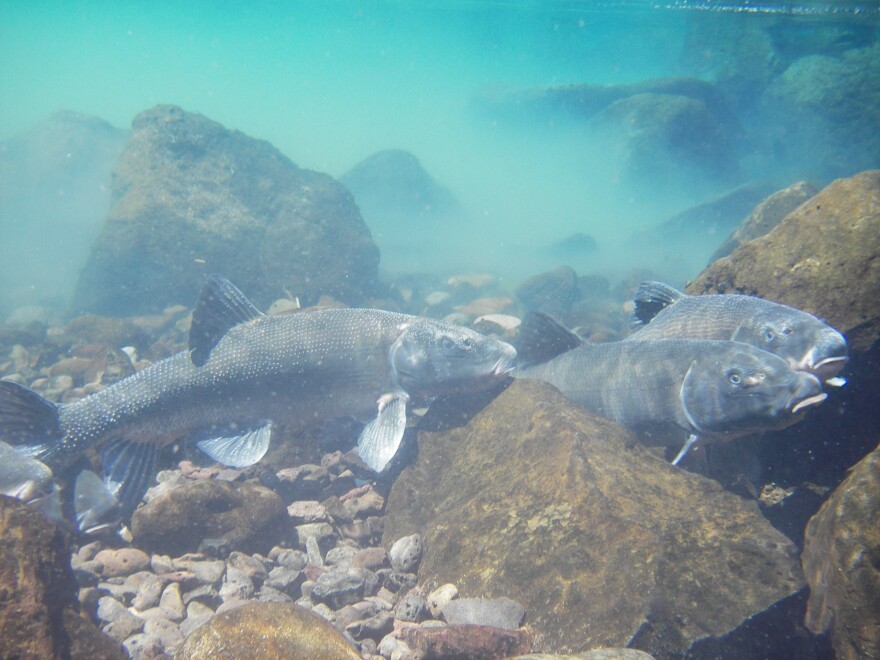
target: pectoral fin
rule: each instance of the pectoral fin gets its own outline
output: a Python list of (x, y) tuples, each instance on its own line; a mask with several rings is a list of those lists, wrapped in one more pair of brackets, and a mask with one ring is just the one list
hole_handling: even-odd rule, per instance
[(700, 438), (696, 434), (691, 434), (688, 438), (683, 446), (671, 463), (673, 465), (677, 465), (692, 448), (699, 442)]
[(200, 441), (196, 443), (199, 449), (216, 461), (230, 467), (239, 468), (247, 467), (256, 463), (263, 457), (268, 450), (271, 436), (271, 422), (262, 426), (239, 434), (212, 438)]
[(402, 396), (395, 396), (389, 399), (387, 395), (380, 400), (380, 409), (377, 417), (367, 424), (360, 435), (358, 442), (358, 452), (362, 460), (372, 469), (378, 473), (384, 469), (395, 455), (403, 437), (406, 425), (406, 398)]
[(87, 534), (95, 533), (103, 529), (114, 527), (118, 522), (119, 503), (98, 475), (89, 470), (84, 470), (76, 477), (74, 491), (74, 508), (77, 525), (80, 532)]

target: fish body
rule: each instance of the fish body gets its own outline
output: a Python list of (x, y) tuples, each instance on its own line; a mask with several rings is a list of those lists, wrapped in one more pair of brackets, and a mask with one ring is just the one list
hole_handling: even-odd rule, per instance
[[(544, 343), (544, 357), (553, 343), (552, 335), (557, 334), (564, 352), (551, 358), (517, 370), (517, 378), (539, 379), (551, 384), (574, 403), (635, 430), (656, 432), (677, 429), (677, 438), (690, 437), (676, 463), (695, 442), (708, 443), (724, 441), (744, 434), (786, 427), (798, 421), (806, 410), (826, 398), (818, 379), (810, 374), (793, 370), (785, 360), (748, 344), (733, 341), (678, 339), (660, 339), (572, 345), (579, 341), (548, 317), (532, 313), (523, 322), (526, 336), (539, 336)], [(517, 343), (527, 361), (531, 350)]]
[(796, 370), (809, 372), (828, 384), (841, 384), (835, 378), (848, 360), (847, 344), (843, 335), (811, 314), (788, 306), (752, 296), (734, 294), (690, 296), (659, 282), (643, 282), (636, 293), (632, 325), (638, 329), (626, 341), (680, 338), (711, 340), (732, 340), (747, 343), (772, 353), (787, 361)]
[[(371, 420), (360, 439), (359, 450), (366, 463), (379, 472), (391, 459), (403, 434), (408, 400), (426, 402), (444, 394), (491, 387), (508, 374), (515, 364), (515, 349), (502, 341), (435, 320), (372, 309), (331, 309), (276, 317), (263, 315), (230, 282), (213, 275), (206, 285), (194, 310), (189, 350), (174, 355), (77, 402), (57, 406), (18, 386), (0, 383), (0, 432), (19, 431), (19, 444), (30, 445), (33, 454), (52, 465), (68, 465), (89, 446), (103, 446), (102, 460), (110, 487), (130, 509), (152, 479), (159, 449), (178, 439), (195, 437), (201, 450), (226, 465), (238, 467), (254, 464), (266, 453), (274, 423), (302, 429), (342, 415)], [(3, 415), (4, 408), (20, 415)]]

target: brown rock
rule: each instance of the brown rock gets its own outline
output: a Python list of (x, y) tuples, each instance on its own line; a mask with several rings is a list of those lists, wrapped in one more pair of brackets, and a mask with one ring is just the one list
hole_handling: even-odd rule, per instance
[(880, 446), (853, 468), (850, 474), (838, 487), (807, 525), (802, 564), (811, 591), (804, 624), (816, 635), (831, 630), (831, 638), (837, 657), (841, 659), (880, 657), (880, 562), (876, 561), (880, 554)]
[(355, 660), (361, 657), (333, 626), (319, 615), (295, 605), (279, 603), (252, 603), (215, 615), (210, 621), (187, 637), (175, 654), (177, 660), (212, 658), (232, 659), (269, 658), (307, 658), (311, 660)]
[(422, 660), (452, 658), (459, 660), (497, 660), (529, 652), (535, 635), (528, 629), (508, 630), (487, 626), (463, 624), (438, 627), (408, 627), (403, 632), (403, 639)]
[(392, 488), (386, 509), (385, 544), (412, 532), (423, 532), (426, 550), (419, 569), (420, 583), (455, 583), (464, 594), (510, 597), (523, 605), (537, 637), (536, 650), (571, 653), (603, 645), (626, 645), (637, 635), (637, 647), (665, 656), (682, 653), (698, 638), (726, 633), (749, 617), (798, 590), (804, 585), (794, 545), (761, 516), (755, 504), (724, 491), (717, 483), (674, 467), (638, 446), (626, 448), (635, 438), (623, 428), (571, 405), (555, 389), (538, 382), (517, 381), (464, 427), (439, 434), (420, 433), (418, 461), (402, 473)]
[(132, 532), (135, 544), (151, 552), (176, 556), (189, 552), (196, 552), (203, 539), (225, 539), (232, 550), (267, 553), (287, 528), (286, 510), (279, 496), (267, 488), (249, 483), (210, 481), (193, 481), (165, 493), (136, 510), (132, 518)]
[(94, 559), (102, 565), (101, 575), (104, 579), (131, 575), (150, 568), (150, 557), (141, 550), (134, 548), (121, 548), (119, 549), (106, 549), (99, 552)]
[(100, 632), (89, 619), (80, 614), (77, 598), (78, 589), (70, 565), (70, 550), (68, 541), (58, 527), (33, 509), (15, 499), (0, 496), (0, 657), (9, 658), (95, 657), (123, 659), (127, 657), (121, 646)]
[(716, 251), (710, 259), (710, 263), (720, 258), (728, 255), (741, 244), (767, 234), (786, 216), (798, 206), (812, 197), (819, 191), (816, 187), (809, 183), (801, 181), (774, 193), (758, 205), (742, 222)]
[(157, 313), (170, 304), (186, 304), (194, 300), (208, 272), (220, 270), (264, 309), (287, 291), (310, 302), (325, 293), (348, 303), (360, 302), (376, 288), (379, 253), (349, 191), (328, 175), (300, 169), (270, 144), (226, 128), (208, 118), (171, 106), (157, 106), (138, 115), (133, 121), (131, 135), (119, 159), (113, 178), (113, 204), (75, 288), (73, 308), (95, 313), (125, 315)]
[(687, 289), (687, 293), (745, 293), (784, 303), (817, 315), (846, 335), (852, 353), (866, 351), (876, 340), (880, 331), (880, 242), (880, 170), (872, 170), (834, 182), (790, 214), (770, 233), (740, 246), (731, 255), (713, 263)]

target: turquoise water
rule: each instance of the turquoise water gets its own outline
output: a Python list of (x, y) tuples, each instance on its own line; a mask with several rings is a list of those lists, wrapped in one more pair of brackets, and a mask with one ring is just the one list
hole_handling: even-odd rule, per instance
[[(574, 232), (590, 233), (602, 248), (589, 262), (571, 264), (580, 272), (602, 272), (621, 277), (632, 267), (682, 265), (662, 274), (679, 283), (699, 272), (711, 245), (652, 263), (651, 250), (631, 244), (629, 235), (751, 179), (772, 179), (781, 187), (801, 178), (823, 179), (851, 175), (865, 166), (857, 159), (830, 172), (799, 157), (788, 157), (760, 139), (743, 148), (740, 129), (732, 130), (741, 172), (723, 181), (703, 180), (699, 171), (662, 181), (622, 182), (610, 148), (581, 118), (561, 115), (525, 126), (480, 111), (479, 99), (500, 91), (572, 84), (615, 85), (673, 76), (692, 76), (713, 82), (733, 60), (750, 51), (749, 35), (773, 33), (778, 53), (792, 61), (813, 51), (835, 54), (876, 41), (877, 3), (791, 5), (718, 3), (462, 2), (262, 2), (256, 3), (2, 2), (0, 12), (0, 140), (12, 138), (60, 109), (74, 110), (126, 128), (137, 113), (161, 103), (171, 103), (272, 143), (299, 166), (338, 175), (380, 149), (399, 148), (414, 153), (428, 172), (456, 196), (468, 213), (466, 223), (415, 227), (372, 226), (386, 270), (495, 271), (513, 282), (556, 264), (540, 250)], [(14, 275), (40, 270), (40, 294), (47, 297), (51, 281), (63, 297), (101, 223), (97, 219), (83, 226), (61, 225), (51, 233), (60, 243), (72, 239), (63, 259), (53, 255), (22, 266), (21, 253), (33, 254), (23, 224), (5, 223), (3, 262), (16, 262)], [(749, 104), (737, 109), (736, 121), (759, 134)]]

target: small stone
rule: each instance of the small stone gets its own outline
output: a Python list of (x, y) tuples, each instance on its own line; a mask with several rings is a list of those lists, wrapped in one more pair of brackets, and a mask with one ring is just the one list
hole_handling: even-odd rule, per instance
[(305, 580), (305, 574), (300, 570), (283, 566), (279, 566), (271, 570), (264, 583), (264, 587), (268, 587), (284, 593), (293, 598), (299, 597), (301, 593), (301, 586)]
[(125, 606), (113, 597), (109, 596), (104, 596), (98, 600), (97, 616), (101, 620), (110, 623), (114, 621), (125, 614), (130, 614)]
[(388, 554), (384, 547), (373, 547), (357, 550), (352, 560), (352, 566), (366, 568), (370, 570), (375, 571), (386, 566), (388, 562)]
[(180, 558), (173, 560), (173, 565), (176, 570), (187, 571), (195, 575), (196, 579), (203, 584), (219, 585), (226, 571), (226, 563), (222, 560), (211, 560)]
[(318, 523), (311, 523), (295, 526), (299, 547), (306, 548), (307, 538), (314, 537), (320, 545), (323, 542), (329, 545), (329, 541), (333, 536), (333, 528), (328, 522), (322, 522)]
[(193, 603), (199, 603), (213, 610), (220, 605), (222, 601), (216, 588), (212, 585), (200, 585), (183, 593), (183, 603), (188, 606)]
[(275, 559), (275, 563), (279, 566), (292, 568), (298, 571), (303, 569), (308, 563), (308, 557), (302, 552), (298, 550), (287, 549), (280, 552)]
[(355, 499), (356, 505), (356, 514), (363, 517), (374, 515), (381, 515), (384, 509), (385, 503), (384, 498), (371, 488), (367, 493)]
[(457, 588), (454, 584), (448, 583), (439, 587), (430, 593), (427, 598), (427, 604), (431, 615), (435, 618), (439, 618), (441, 614), (443, 607), (452, 600), (458, 597), (459, 593)]
[(377, 649), (379, 654), (385, 658), (399, 658), (411, 652), (409, 645), (391, 634), (387, 634), (380, 642)]
[(163, 647), (168, 652), (173, 652), (174, 648), (184, 639), (177, 624), (163, 617), (152, 617), (146, 621), (144, 628), (144, 632), (149, 635), (153, 635), (159, 640)]
[(268, 575), (268, 571), (261, 561), (241, 552), (236, 551), (229, 554), (227, 561), (227, 565), (235, 568), (241, 571), (253, 580), (260, 582), (264, 581)]
[(264, 584), (257, 594), (257, 600), (261, 602), (286, 603), (293, 603), (294, 599), (288, 594)]
[(356, 548), (350, 546), (340, 545), (328, 551), (325, 559), (325, 563), (331, 566), (342, 568), (347, 568), (352, 565), (354, 556), (358, 553)]
[(310, 500), (301, 500), (294, 502), (287, 507), (288, 513), (295, 525), (311, 523), (324, 522), (328, 521), (328, 515), (326, 510), (318, 501)]
[(365, 580), (363, 575), (347, 571), (326, 573), (318, 577), (316, 584), (310, 595), (312, 599), (325, 603), (333, 609), (339, 609), (346, 605), (355, 603), (361, 600), (365, 594)]
[(211, 614), (188, 617), (180, 624), (180, 631), (184, 638), (185, 639), (196, 630), (206, 624), (213, 617), (214, 613), (212, 612)]
[(103, 628), (103, 632), (117, 641), (122, 642), (130, 636), (143, 630), (145, 626), (145, 620), (126, 611)]
[(376, 572), (383, 580), (383, 585), (390, 591), (395, 593), (408, 591), (417, 585), (417, 576), (412, 573), (407, 573), (384, 569)]
[(165, 582), (162, 578), (153, 574), (146, 574), (150, 576), (143, 579), (138, 587), (137, 592), (132, 602), (132, 606), (141, 611), (145, 610), (158, 604), (164, 588)]
[(103, 549), (103, 545), (101, 541), (94, 541), (81, 547), (76, 554), (77, 559), (79, 562), (83, 562), (93, 560), (99, 552)]
[[(135, 588), (128, 585), (105, 582), (99, 582), (98, 588), (103, 590), (118, 601), (127, 606), (131, 603), (137, 592)], [(118, 579), (122, 578), (114, 578)]]
[(165, 573), (169, 573), (175, 571), (171, 558), (166, 555), (159, 555), (153, 554), (150, 561), (153, 572), (160, 575)]
[(324, 561), (321, 554), (317, 539), (313, 536), (310, 536), (305, 539), (306, 554), (311, 565), (320, 567), (324, 565)]
[(158, 638), (152, 635), (148, 635), (143, 633), (139, 633), (131, 636), (122, 643), (132, 660), (146, 660), (154, 658), (160, 658), (164, 656), (164, 651)]
[(422, 657), (504, 658), (523, 654), (529, 652), (535, 635), (527, 629), (505, 630), (489, 626), (465, 625), (450, 626), (432, 627), (416, 626), (407, 628), (402, 631), (403, 638), (415, 653)]
[(427, 610), (427, 603), (425, 598), (420, 594), (411, 592), (404, 597), (397, 605), (395, 609), (395, 617), (401, 621), (418, 622), (425, 617), (424, 615)]
[(192, 601), (187, 605), (186, 612), (186, 617), (191, 618), (205, 616), (212, 616), (215, 610), (198, 601)]
[(171, 621), (180, 622), (184, 617), (185, 613), (184, 605), (181, 597), (180, 584), (172, 582), (166, 586), (161, 596), (159, 607)]
[(424, 549), (421, 537), (418, 533), (398, 539), (393, 545), (389, 553), (391, 565), (395, 571), (407, 573), (416, 573)]
[(103, 564), (102, 577), (107, 578), (126, 576), (136, 572), (145, 570), (150, 567), (150, 557), (142, 551), (136, 548), (104, 549), (96, 555), (95, 560)]
[(364, 620), (353, 622), (345, 628), (346, 632), (356, 639), (362, 639), (369, 638), (377, 641), (382, 639), (386, 635), (391, 632), (394, 626), (394, 617), (388, 613), (381, 613)]
[(226, 572), (226, 577), (224, 582), (219, 591), (220, 595), (224, 602), (232, 600), (238, 600), (245, 601), (250, 599), (254, 593), (254, 586), (253, 582), (247, 574), (233, 566), (229, 566)]

